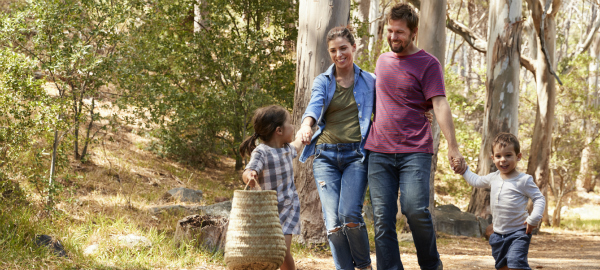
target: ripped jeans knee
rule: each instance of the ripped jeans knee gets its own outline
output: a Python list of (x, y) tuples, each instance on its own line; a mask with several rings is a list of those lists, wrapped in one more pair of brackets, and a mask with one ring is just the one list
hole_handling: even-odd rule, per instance
[(366, 227), (365, 223), (358, 223), (350, 222), (352, 223), (347, 223), (343, 225), (334, 227), (330, 230), (327, 231), (328, 236), (329, 235), (340, 232), (341, 233), (345, 235), (346, 234), (351, 230), (361, 230), (362, 227), (366, 228), (365, 225)]

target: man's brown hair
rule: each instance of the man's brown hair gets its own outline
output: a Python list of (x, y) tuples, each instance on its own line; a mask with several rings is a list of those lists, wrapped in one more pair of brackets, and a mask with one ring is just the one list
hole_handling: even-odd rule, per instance
[(498, 145), (503, 148), (509, 145), (513, 145), (514, 150), (516, 155), (520, 153), (520, 145), (518, 140), (516, 136), (510, 133), (502, 132), (497, 135), (492, 144), (492, 154), (494, 154), (494, 147), (498, 146)]
[(408, 28), (410, 29), (411, 33), (414, 33), (416, 28), (418, 27), (419, 21), (418, 13), (408, 4), (404, 3), (401, 3), (394, 6), (391, 10), (388, 17), (388, 21), (391, 20), (401, 20), (405, 21)]

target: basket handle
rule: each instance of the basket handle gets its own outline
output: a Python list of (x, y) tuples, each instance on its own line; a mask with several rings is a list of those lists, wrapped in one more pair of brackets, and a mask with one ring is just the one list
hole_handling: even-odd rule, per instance
[(262, 191), (262, 189), (258, 183), (255, 179), (250, 179), (246, 185), (244, 189), (244, 190), (248, 190), (249, 184), (252, 181), (256, 182), (255, 183), (255, 188), (260, 191), (261, 189)]

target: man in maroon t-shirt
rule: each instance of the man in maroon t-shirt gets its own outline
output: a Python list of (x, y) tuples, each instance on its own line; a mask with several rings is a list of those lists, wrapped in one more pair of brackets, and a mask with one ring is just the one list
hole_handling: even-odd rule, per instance
[(442, 66), (435, 57), (416, 47), (413, 42), (418, 30), (418, 15), (408, 4), (399, 4), (392, 8), (388, 21), (388, 32), (387, 39), (392, 51), (381, 55), (376, 63), (376, 101), (373, 122), (365, 146), (370, 152), (368, 168), (368, 177), (370, 192), (374, 213), (377, 268), (388, 270), (403, 269), (400, 256), (396, 231), (396, 222), (398, 191), (400, 189), (401, 211), (406, 217), (414, 238), (420, 269), (443, 269), (437, 248), (434, 229), (429, 209), (430, 172), (433, 149), (433, 142), (430, 125), (423, 112), (433, 109), (442, 131), (448, 142), (450, 165), (453, 159), (459, 160), (461, 165), (453, 169), (457, 172), (462, 172), (466, 164), (458, 149), (450, 108), (445, 95)]

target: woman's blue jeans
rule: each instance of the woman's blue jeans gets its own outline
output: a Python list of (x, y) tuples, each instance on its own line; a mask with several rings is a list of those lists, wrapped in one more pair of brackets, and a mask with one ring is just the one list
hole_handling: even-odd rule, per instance
[[(362, 210), (367, 184), (367, 159), (362, 162), (363, 155), (359, 151), (359, 143), (350, 143), (346, 144), (319, 144), (316, 148), (316, 154), (313, 164), (313, 171), (322, 207), (328, 238), (336, 269), (352, 270), (356, 268), (364, 268), (371, 265), (368, 235), (362, 215)], [(351, 223), (358, 225), (354, 227), (346, 226)]]
[(406, 216), (415, 244), (419, 264), (422, 269), (437, 269), (440, 262), (436, 244), (436, 238), (429, 207), (430, 176), (432, 155), (425, 153), (406, 153), (392, 154), (369, 152), (368, 178), (370, 193), (374, 214), (375, 240), (377, 263), (377, 269), (396, 270), (403, 269), (399, 249), (396, 230), (396, 222), (398, 191), (400, 190), (401, 213)]

